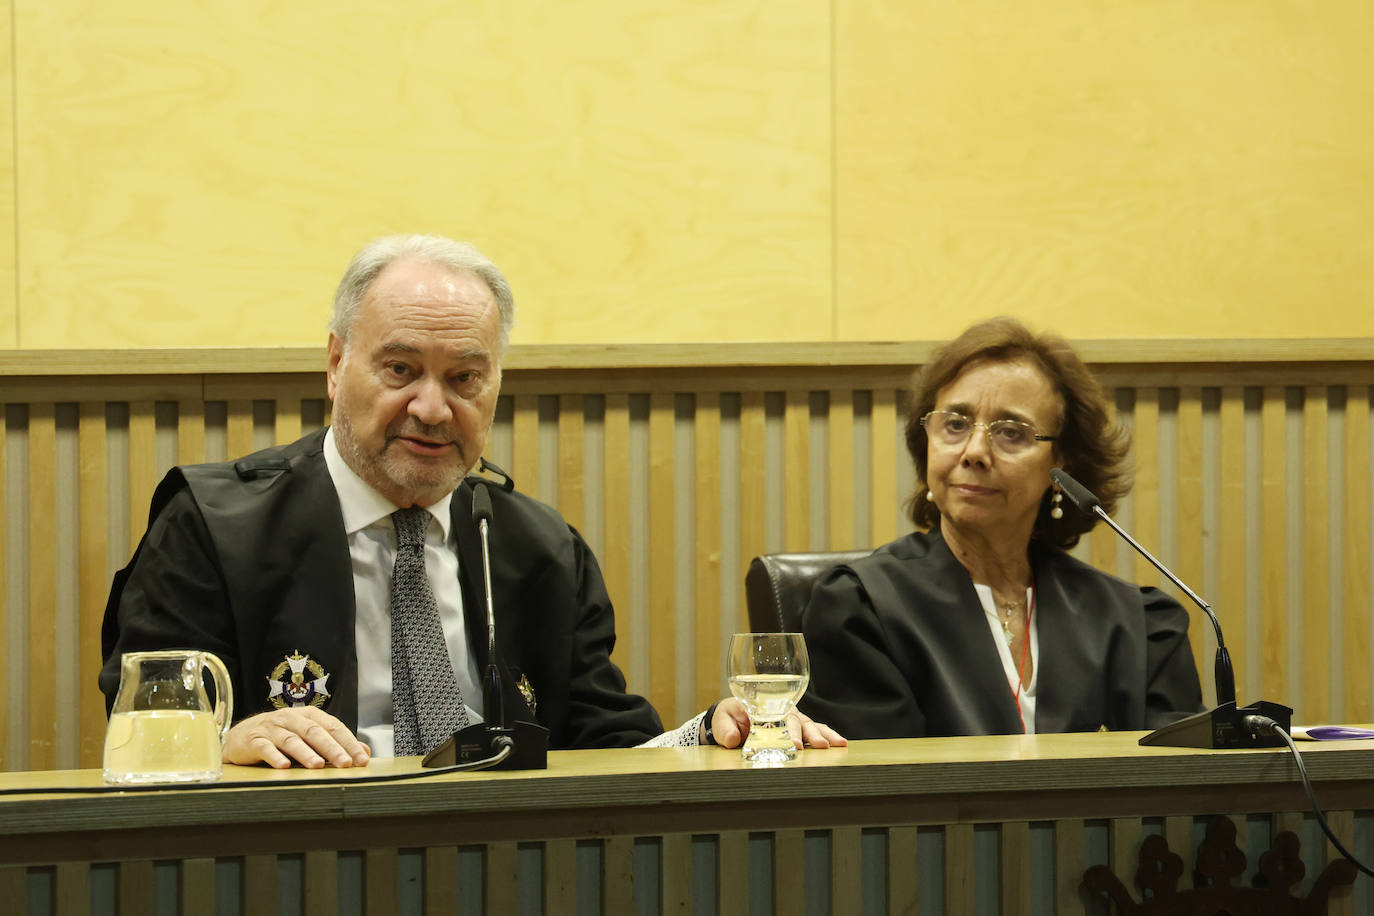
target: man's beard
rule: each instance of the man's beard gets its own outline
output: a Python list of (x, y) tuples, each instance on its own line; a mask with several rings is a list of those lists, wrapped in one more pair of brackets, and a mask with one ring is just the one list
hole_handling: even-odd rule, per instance
[[(333, 420), (336, 443), (343, 458), (361, 478), (375, 489), (382, 490), (378, 483), (387, 484), (402, 491), (407, 497), (406, 506), (425, 496), (445, 495), (457, 489), (468, 469), (462, 446), (453, 431), (444, 426), (429, 426), (409, 417), (393, 427), (387, 427), (381, 453), (366, 452), (355, 436), (346, 411), (336, 411)], [(421, 459), (406, 460), (395, 440), (403, 434), (429, 440), (452, 442), (457, 452), (456, 461), (423, 463)]]

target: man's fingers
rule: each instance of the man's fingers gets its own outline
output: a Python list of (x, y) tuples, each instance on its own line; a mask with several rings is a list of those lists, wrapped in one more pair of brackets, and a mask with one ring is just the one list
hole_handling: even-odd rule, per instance
[(290, 767), (292, 759), (308, 768), (320, 768), (327, 764), (340, 768), (366, 764), (370, 758), (369, 751), (340, 720), (313, 707), (302, 709), (289, 709), (260, 714), (240, 722), (229, 731), (224, 748), (224, 760), (229, 763), (244, 764), (266, 763), (276, 768)]

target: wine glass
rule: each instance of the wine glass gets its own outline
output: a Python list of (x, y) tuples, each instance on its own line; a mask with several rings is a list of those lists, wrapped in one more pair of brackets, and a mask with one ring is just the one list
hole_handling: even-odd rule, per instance
[(732, 635), (728, 659), (728, 680), (732, 694), (743, 703), (750, 717), (750, 730), (742, 749), (743, 759), (752, 766), (777, 766), (796, 759), (796, 748), (787, 726), (787, 715), (805, 691), (809, 681), (809, 659), (802, 633), (744, 633)]

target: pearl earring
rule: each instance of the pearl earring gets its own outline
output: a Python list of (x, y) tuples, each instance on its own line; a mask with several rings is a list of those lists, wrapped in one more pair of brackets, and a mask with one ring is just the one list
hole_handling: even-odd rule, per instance
[(933, 494), (930, 490), (927, 490), (926, 496), (926, 500), (931, 503), (935, 502)]
[(1056, 487), (1052, 496), (1052, 507), (1049, 514), (1052, 519), (1058, 520), (1063, 518), (1064, 513), (1061, 505), (1063, 497), (1062, 492)]

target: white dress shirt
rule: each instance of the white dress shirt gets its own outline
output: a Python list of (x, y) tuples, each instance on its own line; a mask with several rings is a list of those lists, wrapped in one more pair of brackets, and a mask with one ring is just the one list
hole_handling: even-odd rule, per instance
[[(396, 543), (391, 514), (399, 509), (354, 473), (339, 453), (331, 428), (327, 431), (323, 449), (327, 467), (339, 499), (350, 552), (356, 608), (355, 639), (358, 680), (358, 737), (369, 746), (373, 757), (394, 757), (391, 663), (390, 590)], [(451, 663), (472, 724), (484, 720), (473, 704), (481, 699), (477, 661), (469, 644), (464, 624), (456, 535), (451, 529), (450, 495), (427, 509), (432, 517), (426, 532), (425, 571), (436, 601)], [(644, 743), (645, 747), (696, 746), (703, 716), (702, 712), (679, 727)]]
[[(394, 528), (390, 515), (399, 509), (359, 477), (342, 458), (330, 428), (325, 437), (324, 453), (328, 469), (339, 498), (350, 553), (356, 606), (355, 639), (358, 679), (358, 735), (377, 757), (393, 757), (390, 590), (396, 547)], [(450, 659), (471, 723), (481, 722), (481, 695), (477, 661), (470, 647), (464, 625), (462, 595), (458, 577), (459, 561), (450, 512), (451, 494), (427, 509), (431, 517), (426, 533), (425, 570), (436, 601)]]

